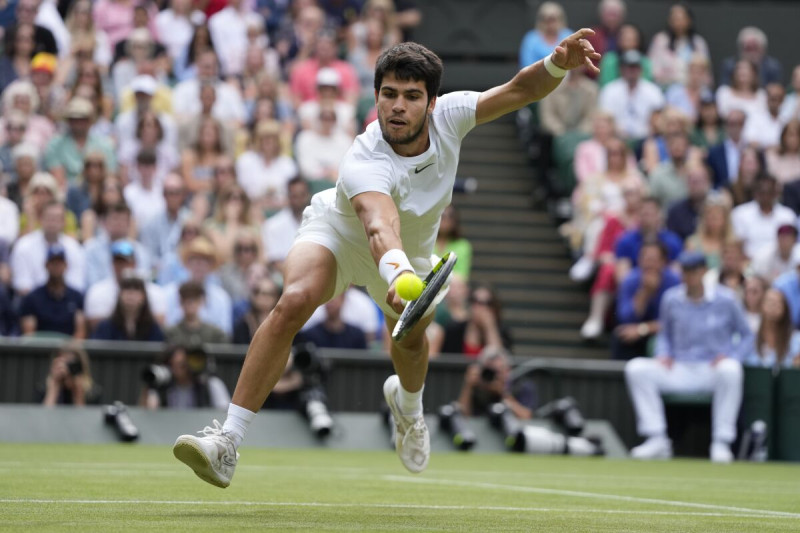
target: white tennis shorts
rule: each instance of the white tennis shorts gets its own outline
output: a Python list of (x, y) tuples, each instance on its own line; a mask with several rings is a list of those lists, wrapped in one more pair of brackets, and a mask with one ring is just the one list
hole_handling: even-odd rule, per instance
[[(313, 197), (310, 205), (304, 210), (301, 224), (294, 242), (312, 242), (325, 247), (333, 253), (337, 262), (337, 273), (334, 297), (342, 293), (352, 284), (365, 287), (372, 298), (387, 316), (397, 319), (399, 315), (385, 302), (388, 285), (381, 277), (367, 244), (357, 245), (347, 240), (337, 231), (332, 223), (332, 217), (340, 216), (331, 212), (330, 206), (322, 200), (323, 195), (318, 194)], [(417, 275), (424, 279), (429, 273), (435, 263), (432, 263), (433, 257), (411, 257), (409, 259)], [(447, 290), (443, 289), (435, 302), (428, 310), (426, 315), (433, 312), (437, 303), (442, 299)]]

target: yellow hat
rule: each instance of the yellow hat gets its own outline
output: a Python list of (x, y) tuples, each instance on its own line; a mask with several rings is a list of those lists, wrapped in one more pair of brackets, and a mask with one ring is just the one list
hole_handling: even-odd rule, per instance
[(57, 68), (58, 62), (56, 56), (52, 54), (44, 52), (40, 52), (33, 57), (30, 65), (32, 71), (40, 71), (47, 72), (51, 74), (54, 74)]

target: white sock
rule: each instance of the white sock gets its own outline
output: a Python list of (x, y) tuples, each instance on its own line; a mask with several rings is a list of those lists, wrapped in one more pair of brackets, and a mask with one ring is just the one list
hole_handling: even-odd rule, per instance
[(401, 384), (400, 384), (397, 395), (397, 399), (400, 410), (405, 416), (417, 416), (422, 414), (422, 397), (424, 386), (418, 391), (413, 393), (405, 390)]
[(243, 440), (249, 425), (255, 417), (256, 413), (231, 403), (228, 409), (227, 417), (223, 425), (223, 431), (229, 434), (232, 438), (235, 446), (237, 450)]

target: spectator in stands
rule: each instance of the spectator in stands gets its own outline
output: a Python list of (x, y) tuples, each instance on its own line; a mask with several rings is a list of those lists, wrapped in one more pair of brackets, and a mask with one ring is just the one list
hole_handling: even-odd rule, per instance
[(120, 166), (120, 177), (124, 183), (141, 181), (137, 156), (144, 151), (152, 151), (156, 156), (153, 182), (160, 185), (168, 172), (179, 165), (179, 157), (173, 141), (167, 139), (165, 131), (160, 119), (154, 111), (147, 110), (139, 116), (136, 130), (135, 139), (120, 146), (118, 153), (119, 157), (118, 162)]
[(181, 159), (181, 167), (186, 189), (191, 193), (201, 193), (210, 191), (212, 187), (212, 178), (216, 162), (225, 152), (223, 141), (223, 129), (220, 122), (211, 117), (207, 117), (199, 122), (195, 143), (189, 148), (183, 151)]
[(367, 348), (365, 333), (362, 329), (344, 322), (341, 316), (341, 312), (344, 301), (345, 295), (341, 294), (324, 304), (326, 316), (323, 322), (301, 332), (303, 339), (312, 342), (318, 347), (363, 350)]
[(169, 250), (162, 259), (157, 276), (157, 281), (160, 286), (166, 286), (176, 282), (180, 283), (189, 280), (189, 273), (184, 264), (182, 258), (184, 248), (195, 238), (202, 235), (208, 239), (207, 232), (202, 227), (202, 223), (198, 221), (195, 217), (190, 216), (180, 225), (180, 234), (178, 242), (174, 248)]
[[(31, 179), (22, 197), (22, 210), (19, 220), (19, 229), (20, 235), (25, 235), (40, 228), (45, 207), (55, 201), (62, 203), (62, 195), (55, 178), (46, 172), (37, 172)], [(71, 211), (65, 210), (65, 219), (64, 234), (73, 237), (77, 237), (77, 219)]]
[[(674, 167), (680, 168), (689, 162), (699, 162), (704, 155), (702, 151), (688, 144), (688, 136), (691, 131), (691, 121), (683, 112), (675, 108), (667, 107), (657, 114), (652, 115), (654, 126), (654, 132), (643, 142), (640, 165), (644, 171), (652, 180), (654, 171), (659, 164), (672, 162)], [(681, 145), (680, 155), (671, 155), (669, 139), (676, 136), (686, 136), (686, 146)], [(674, 161), (678, 158), (679, 162)]]
[(536, 24), (534, 29), (528, 31), (523, 38), (520, 49), (519, 58), (520, 68), (524, 68), (550, 55), (558, 44), (571, 34), (572, 30), (567, 27), (566, 15), (562, 6), (558, 2), (546, 1), (539, 6), (536, 16)]
[(740, 166), (740, 158), (745, 145), (742, 137), (742, 133), (746, 118), (744, 111), (734, 108), (725, 119), (725, 136), (723, 141), (709, 148), (707, 162), (712, 170), (714, 188), (724, 187), (736, 183)]
[(639, 227), (625, 232), (617, 241), (615, 250), (616, 262), (600, 269), (591, 290), (591, 299), (589, 316), (581, 328), (581, 335), (586, 339), (595, 339), (603, 332), (606, 314), (612, 304), (612, 296), (618, 286), (637, 265), (640, 249), (643, 242), (653, 240), (659, 241), (667, 248), (669, 264), (673, 262), (682, 250), (682, 243), (679, 236), (663, 228), (663, 216), (660, 203), (650, 196), (642, 201)]
[[(770, 282), (763, 278), (757, 275), (749, 275), (745, 278), (744, 285), (744, 295), (742, 299), (746, 319), (752, 332), (757, 333), (760, 327), (763, 302), (766, 294), (770, 287)], [(707, 288), (710, 285), (706, 284)]]
[(17, 294), (24, 295), (45, 283), (49, 277), (45, 267), (47, 251), (51, 245), (59, 243), (64, 247), (67, 261), (67, 269), (65, 275), (66, 285), (78, 291), (83, 291), (85, 287), (85, 274), (84, 253), (79, 243), (74, 239), (64, 234), (65, 218), (65, 209), (63, 204), (54, 201), (44, 207), (41, 219), (41, 228), (18, 239), (12, 251), (10, 262), (12, 274), (12, 286)]
[(353, 66), (345, 61), (338, 59), (336, 35), (332, 31), (325, 30), (317, 33), (314, 45), (314, 56), (297, 62), (292, 69), (289, 79), (290, 89), (295, 103), (294, 107), (298, 108), (302, 102), (317, 98), (317, 74), (320, 69), (328, 67), (337, 71), (341, 79), (341, 89), (344, 100), (354, 104), (358, 101), (360, 90), (357, 74)]
[(350, 148), (353, 138), (337, 127), (336, 110), (321, 108), (319, 114), (319, 125), (317, 129), (304, 130), (299, 133), (296, 140), (295, 153), (299, 169), (302, 176), (309, 181), (328, 181), (332, 185), (337, 181), (339, 166), (343, 157)]
[(734, 459), (729, 445), (736, 439), (736, 423), (742, 396), (743, 374), (740, 361), (751, 349), (753, 339), (741, 306), (731, 292), (721, 286), (710, 292), (704, 288), (703, 279), (706, 269), (704, 256), (696, 252), (687, 252), (681, 256), (680, 262), (683, 269), (683, 283), (667, 291), (663, 297), (660, 313), (661, 328), (657, 337), (654, 358), (636, 358), (627, 363), (625, 370), (626, 379), (637, 417), (637, 427), (639, 434), (646, 438), (645, 442), (631, 450), (631, 456), (636, 459), (669, 459), (672, 455), (672, 447), (667, 432), (662, 393), (713, 392), (712, 415), (712, 440), (710, 455), (712, 462), (729, 463)]
[(666, 88), (673, 84), (685, 84), (688, 78), (689, 64), (693, 55), (698, 54), (710, 61), (710, 56), (707, 44), (704, 38), (697, 33), (694, 26), (694, 15), (688, 3), (675, 3), (670, 8), (666, 29), (656, 34), (651, 41), (648, 55), (652, 62), (655, 82), (662, 87)]
[[(533, 417), (533, 411), (536, 406), (537, 398), (536, 390), (532, 382), (524, 380), (514, 382), (510, 379), (511, 369), (511, 362), (504, 349), (487, 349), (480, 357), (479, 361), (469, 365), (465, 374), (458, 400), (459, 407), (465, 416), (473, 416), (486, 414), (491, 405), (498, 402), (504, 403), (517, 419), (526, 420)], [(485, 378), (492, 377), (491, 381)]]
[[(374, 37), (369, 34), (374, 23), (381, 26), (380, 44), (381, 48), (389, 48), (402, 41), (404, 37), (399, 27), (398, 15), (394, 1), (388, 0), (367, 0), (364, 4), (358, 19), (347, 27), (347, 38), (348, 50), (351, 54), (355, 51), (370, 48), (370, 39)], [(370, 88), (374, 85), (370, 83)]]
[(766, 165), (763, 153), (758, 151), (753, 147), (745, 146), (742, 150), (739, 159), (739, 170), (734, 183), (730, 184), (727, 188), (733, 200), (734, 206), (738, 206), (753, 200), (755, 196), (755, 186), (757, 178), (766, 172), (765, 169)]
[[(574, 171), (578, 185), (590, 177), (605, 171), (607, 167), (607, 149), (606, 145), (615, 135), (616, 128), (614, 116), (606, 111), (596, 110), (592, 119), (592, 138), (580, 142), (575, 149), (574, 158)], [(635, 165), (635, 159), (631, 162)]]
[(761, 309), (761, 319), (752, 351), (745, 356), (743, 363), (746, 366), (773, 368), (771, 369), (800, 367), (800, 331), (794, 330), (788, 305), (783, 293), (776, 289), (770, 289), (765, 294)]
[(214, 47), (208, 25), (204, 22), (194, 26), (193, 32), (188, 46), (184, 48), (182, 53), (178, 59), (173, 62), (173, 73), (178, 82), (183, 82), (196, 77), (197, 73), (197, 59), (206, 51), (214, 52)]
[(31, 68), (30, 63), (36, 52), (35, 25), (26, 23), (20, 23), (9, 29), (6, 35), (4, 53), (0, 58), (0, 92), (4, 91), (13, 81), (29, 78)]
[(84, 213), (91, 209), (99, 200), (102, 193), (104, 180), (106, 177), (105, 160), (102, 153), (98, 152), (86, 153), (84, 160), (84, 165), (81, 177), (78, 183), (69, 187), (67, 192), (66, 203), (68, 210), (74, 213), (79, 222), (79, 226), (83, 229), (84, 223)]
[(211, 33), (212, 42), (216, 43), (216, 49), (222, 69), (222, 75), (226, 77), (232, 77), (240, 75), (243, 70), (245, 53), (248, 45), (247, 34), (248, 24), (265, 25), (261, 15), (251, 11), (251, 5), (241, 0), (227, 0), (227, 6), (210, 17), (208, 22), (208, 26)]
[[(355, 135), (355, 107), (350, 103), (342, 100), (341, 85), (341, 77), (336, 70), (326, 67), (319, 70), (317, 74), (317, 98), (302, 103), (297, 110), (297, 114), (300, 121), (300, 127), (304, 130), (316, 130), (321, 126), (320, 113), (323, 109), (334, 110), (336, 118), (336, 127), (348, 135)], [(370, 88), (373, 100), (374, 98), (374, 88)]]
[(274, 308), (280, 295), (280, 290), (276, 283), (269, 277), (263, 277), (251, 289), (249, 301), (249, 308), (239, 321), (234, 326), (233, 343), (238, 344), (249, 344), (259, 326), (267, 317)]
[(793, 325), (795, 329), (800, 329), (800, 251), (793, 250), (791, 258), (792, 269), (778, 277), (773, 284), (774, 287), (782, 292), (788, 304)]
[(16, 177), (13, 173), (12, 153), (14, 148), (23, 144), (27, 126), (27, 116), (16, 110), (12, 110), (5, 118), (4, 123), (5, 133), (6, 133), (4, 142), (0, 142), (0, 170), (11, 174), (12, 179), (16, 182)]
[(725, 133), (723, 126), (723, 122), (719, 115), (715, 100), (712, 94), (707, 97), (701, 99), (698, 105), (697, 118), (690, 139), (693, 146), (697, 146), (705, 151), (710, 147), (722, 143)]
[(96, 399), (93, 393), (95, 388), (92, 378), (89, 359), (87, 353), (76, 345), (67, 345), (62, 347), (55, 352), (51, 361), (49, 371), (44, 385), (37, 395), (41, 398), (42, 405), (50, 407), (60, 405), (84, 406)]
[(160, 342), (164, 341), (164, 335), (151, 310), (144, 281), (134, 275), (119, 280), (119, 295), (113, 312), (110, 317), (99, 322), (92, 335), (92, 339), (105, 340), (115, 340)]
[[(27, 117), (27, 126), (24, 141), (33, 145), (40, 151), (44, 150), (50, 140), (56, 132), (56, 126), (50, 119), (40, 114), (40, 102), (35, 87), (29, 81), (17, 80), (9, 85), (2, 93), (3, 117), (0, 117), (0, 122), (6, 120), (6, 116), (13, 111), (19, 111)], [(0, 136), (5, 137), (5, 128), (1, 128)]]
[(162, 185), (156, 179), (158, 157), (154, 150), (145, 148), (136, 155), (136, 172), (138, 179), (130, 182), (125, 186), (123, 191), (125, 203), (129, 206), (133, 214), (137, 227), (142, 227), (165, 208)]
[(12, 38), (15, 34), (17, 29), (23, 25), (29, 25), (34, 26), (34, 31), (35, 53), (46, 52), (55, 55), (59, 54), (59, 48), (52, 31), (36, 22), (40, 6), (40, 2), (36, 0), (21, 0), (16, 3), (15, 14), (15, 23), (10, 26), (6, 29), (7, 46), (12, 42)]
[(468, 319), (463, 321), (453, 320), (446, 325), (444, 338), (439, 353), (462, 354), (472, 359), (476, 358), (485, 350), (500, 349), (511, 350), (513, 342), (509, 330), (503, 325), (501, 313), (501, 305), (495, 293), (488, 285), (478, 285), (471, 289), (469, 300), (470, 307)]
[(642, 78), (642, 54), (636, 50), (629, 50), (621, 56), (621, 78), (608, 83), (600, 92), (599, 101), (599, 108), (609, 112), (614, 116), (620, 134), (627, 140), (633, 142), (640, 141), (648, 135), (649, 129), (650, 117), (653, 112), (663, 107), (665, 102), (663, 94), (657, 85)]
[[(189, 280), (202, 284), (205, 290), (206, 298), (199, 315), (203, 321), (215, 325), (229, 336), (232, 334), (232, 323), (233, 311), (231, 299), (222, 287), (214, 282), (211, 276), (219, 266), (218, 251), (209, 239), (201, 236), (193, 239), (182, 250), (183, 262), (189, 273)], [(171, 326), (177, 324), (183, 317), (183, 312), (179, 305), (179, 283), (174, 283), (165, 288), (168, 305), (166, 325)]]
[(85, 56), (100, 66), (107, 72), (112, 59), (112, 51), (106, 32), (96, 27), (92, 15), (92, 2), (88, 0), (78, 0), (71, 5), (67, 14), (65, 23), (73, 45), (73, 51), (83, 43), (87, 43), (87, 48), (91, 52)]
[(649, 341), (659, 330), (658, 314), (661, 301), (666, 290), (680, 284), (680, 278), (672, 269), (668, 268), (668, 251), (660, 241), (650, 241), (642, 244), (638, 259), (638, 266), (632, 270), (621, 283), (616, 298), (616, 326), (612, 340), (612, 353), (614, 358), (627, 360), (646, 354)]
[(181, 176), (176, 173), (171, 173), (166, 176), (163, 187), (164, 203), (164, 210), (156, 214), (140, 229), (139, 238), (151, 260), (151, 265), (154, 271), (158, 271), (167, 254), (178, 246), (182, 225), (192, 214), (185, 205), (186, 193)]
[(281, 126), (277, 121), (260, 122), (256, 127), (254, 143), (251, 149), (241, 155), (236, 162), (236, 172), (239, 183), (252, 200), (262, 202), (267, 209), (283, 208), (286, 204), (286, 184), (299, 173), (297, 166), (293, 159), (281, 154), (280, 141)]
[(67, 264), (66, 249), (59, 242), (49, 246), (46, 258), (47, 282), (26, 295), (22, 300), (19, 312), (22, 335), (44, 334), (57, 334), (80, 339), (85, 337), (86, 333), (83, 312), (83, 295), (66, 284), (65, 275)]
[(715, 194), (707, 197), (701, 205), (701, 216), (695, 232), (686, 239), (685, 245), (686, 249), (702, 253), (706, 259), (706, 265), (711, 269), (721, 269), (723, 252), (724, 248), (736, 239), (731, 220), (729, 203), (726, 198), (720, 195)]
[(779, 145), (771, 149), (766, 152), (766, 159), (767, 169), (770, 174), (776, 177), (781, 184), (786, 184), (796, 181), (800, 179), (800, 120), (793, 120), (783, 125), (779, 140)]
[[(578, 186), (573, 195), (573, 219), (570, 223), (573, 233), (571, 241), (574, 249), (583, 251), (583, 256), (589, 256), (594, 252), (599, 235), (605, 223), (605, 216), (621, 211), (624, 206), (623, 189), (627, 186), (642, 187), (643, 183), (641, 175), (636, 167), (631, 164), (628, 147), (621, 139), (613, 138), (607, 141), (606, 146), (607, 170), (589, 177)], [(574, 273), (579, 278), (587, 279)], [(577, 267), (578, 270), (586, 267)]]
[(7, 198), (6, 183), (7, 178), (0, 174), (0, 242), (4, 246), (9, 246), (16, 240), (19, 235), (20, 224), (19, 219), (19, 210), (16, 204), (11, 200)]
[(168, 367), (169, 377), (166, 383), (153, 383), (143, 391), (141, 405), (150, 409), (168, 408), (175, 409), (207, 408), (226, 409), (230, 401), (230, 394), (224, 382), (213, 373), (213, 359), (200, 347), (175, 346), (170, 348), (158, 364)]
[[(766, 101), (766, 106), (748, 114), (742, 135), (745, 143), (756, 146), (762, 149), (778, 147), (784, 122), (780, 120), (779, 114), (785, 95), (785, 89), (780, 83), (770, 83), (765, 87)], [(800, 177), (800, 167), (792, 177)]]
[(686, 172), (686, 183), (687, 193), (685, 198), (672, 204), (667, 211), (666, 227), (684, 240), (694, 233), (697, 228), (698, 218), (707, 199), (711, 188), (709, 169), (701, 164), (694, 164), (687, 167)]
[[(154, 107), (154, 99), (159, 87), (157, 80), (153, 76), (146, 74), (137, 75), (130, 83), (129, 87), (133, 94), (135, 104), (132, 109), (120, 113), (116, 118), (114, 124), (114, 133), (121, 151), (131, 152), (135, 153), (142, 146), (136, 142), (146, 143), (141, 138), (145, 133), (142, 128), (154, 126), (158, 128), (156, 142), (148, 138), (147, 147), (156, 148), (162, 141), (174, 150), (174, 145), (177, 141), (177, 132), (175, 123), (169, 114), (164, 112), (155, 112)], [(148, 122), (142, 122), (146, 113), (152, 114)], [(170, 159), (169, 163), (174, 166), (175, 161)], [(147, 134), (153, 134), (148, 129)]]
[(782, 68), (780, 62), (776, 59), (767, 55), (768, 42), (766, 34), (758, 28), (753, 26), (748, 26), (741, 29), (737, 37), (738, 57), (728, 57), (722, 62), (720, 82), (723, 85), (730, 85), (735, 75), (738, 61), (745, 60), (755, 66), (759, 76), (758, 86), (764, 86), (770, 83), (782, 83)]
[(794, 251), (797, 246), (798, 234), (797, 227), (793, 224), (786, 223), (779, 226), (777, 230), (777, 241), (773, 244), (762, 248), (753, 258), (750, 266), (753, 273), (764, 278), (770, 283), (786, 272), (790, 272), (794, 266), (793, 261)]
[(107, 175), (103, 180), (99, 195), (93, 200), (90, 206), (82, 213), (80, 222), (81, 230), (81, 238), (84, 242), (95, 236), (99, 235), (102, 229), (99, 220), (105, 213), (109, 207), (125, 201), (121, 184), (117, 178), (112, 175)]
[(651, 195), (659, 200), (661, 204), (667, 206), (687, 198), (688, 194), (688, 175), (692, 166), (700, 167), (696, 172), (706, 172), (700, 162), (702, 158), (700, 151), (689, 145), (689, 138), (685, 131), (668, 134), (667, 141), (667, 151), (670, 159), (655, 166), (650, 174), (649, 182)]
[(464, 281), (468, 281), (471, 273), (472, 255), (472, 247), (470, 241), (461, 236), (460, 216), (456, 208), (451, 203), (442, 213), (434, 251), (438, 256), (443, 257), (446, 253), (451, 251), (455, 252), (458, 258), (458, 262), (454, 268), (454, 273), (458, 274)]
[(288, 205), (275, 214), (264, 221), (261, 231), (265, 253), (271, 266), (282, 272), (284, 262), (300, 225), (304, 209), (309, 205), (311, 197), (308, 182), (297, 175), (287, 183), (287, 191)]
[(587, 39), (593, 46), (594, 50), (603, 55), (605, 59), (606, 54), (618, 51), (620, 48), (619, 42), (622, 38), (620, 34), (625, 23), (627, 12), (624, 0), (601, 0), (598, 5), (598, 12), (599, 24), (592, 27), (595, 33)]
[(779, 190), (777, 181), (773, 176), (763, 175), (757, 178), (755, 185), (755, 200), (736, 207), (732, 213), (732, 220), (735, 232), (738, 238), (744, 241), (744, 250), (748, 258), (754, 258), (763, 247), (775, 245), (777, 237), (777, 229), (783, 224), (794, 224), (797, 218), (792, 210), (778, 203)]
[(281, 27), (276, 36), (276, 48), (279, 52), (284, 69), (289, 65), (309, 58), (313, 53), (316, 36), (324, 29), (326, 22), (326, 16), (324, 11), (316, 5), (297, 3), (293, 2), (291, 6), (291, 16), (283, 18)]
[(166, 48), (173, 63), (178, 62), (192, 40), (195, 25), (204, 23), (206, 18), (202, 11), (193, 8), (192, 2), (187, 0), (171, 0), (166, 8), (159, 12), (156, 16), (154, 22), (158, 32), (159, 40)]
[[(396, 31), (388, 26), (386, 21), (376, 18), (369, 18), (362, 21), (358, 21), (350, 26), (350, 35), (353, 35), (354, 29), (363, 25), (363, 38), (356, 37), (353, 44), (349, 49), (347, 61), (353, 65), (359, 80), (361, 98), (365, 99), (374, 93), (374, 73), (377, 60), (381, 53), (399, 42)], [(372, 0), (372, 4), (382, 3), (393, 8), (393, 2), (385, 0)]]
[[(625, 23), (620, 27), (618, 35), (616, 50), (607, 51), (603, 54), (600, 65), (600, 74), (598, 80), (600, 88), (620, 77), (620, 59), (623, 54), (629, 50), (635, 50), (644, 55), (644, 44), (641, 30), (635, 25), (631, 23)], [(652, 82), (653, 81), (652, 66), (649, 58), (643, 55), (641, 59), (642, 78)]]
[(180, 305), (184, 316), (177, 324), (166, 330), (166, 340), (171, 345), (194, 346), (200, 346), (207, 343), (226, 343), (230, 341), (225, 333), (217, 327), (202, 320), (198, 314), (205, 303), (205, 290), (202, 284), (194, 281), (188, 281), (179, 286)]
[(791, 80), (791, 92), (787, 94), (781, 106), (780, 117), (781, 121), (785, 124), (792, 120), (800, 120), (800, 63), (793, 70)]
[(233, 256), (233, 248), (236, 235), (243, 230), (258, 233), (258, 221), (255, 217), (248, 197), (242, 188), (235, 184), (224, 191), (219, 197), (215, 206), (213, 216), (204, 222), (204, 228), (213, 243), (221, 261), (226, 261)]
[(235, 308), (246, 303), (250, 292), (249, 287), (249, 278), (255, 274), (266, 275), (266, 270), (264, 266), (264, 257), (261, 247), (260, 233), (252, 228), (241, 228), (235, 236), (233, 248), (233, 256), (221, 266), (218, 273), (221, 284), (231, 298)]
[(706, 101), (713, 100), (714, 96), (710, 88), (712, 84), (710, 62), (708, 56), (698, 53), (694, 53), (688, 63), (686, 83), (674, 83), (667, 88), (665, 94), (667, 105), (676, 108), (693, 121), (697, 120), (702, 103)]
[(111, 145), (106, 139), (96, 137), (89, 132), (94, 115), (94, 106), (87, 100), (83, 98), (73, 98), (66, 106), (64, 116), (67, 121), (67, 132), (52, 139), (47, 146), (44, 156), (44, 167), (52, 172), (63, 186), (75, 184), (83, 169), (84, 153), (98, 151), (104, 154), (107, 169), (111, 172), (116, 172), (116, 162)]
[(757, 67), (746, 59), (737, 60), (730, 84), (721, 85), (716, 91), (716, 99), (720, 115), (725, 119), (734, 108), (743, 111), (746, 116), (762, 112), (766, 108), (767, 100), (765, 91), (760, 88)]
[[(204, 133), (208, 136), (206, 151), (218, 153), (223, 151), (226, 155), (233, 152), (231, 148), (235, 146), (236, 124), (223, 123), (213, 117), (213, 113), (217, 90), (213, 83), (206, 82), (200, 86), (199, 92), (200, 108), (197, 114), (182, 117), (178, 127), (178, 148), (182, 155), (188, 150), (195, 151), (195, 162), (203, 151), (198, 145), (200, 133)], [(211, 131), (202, 131), (202, 126), (206, 124), (212, 120), (218, 131), (213, 132), (214, 136), (219, 135), (222, 145), (221, 150), (216, 147), (216, 139), (211, 143)], [(217, 158), (223, 157), (219, 154)]]
[[(110, 207), (100, 219), (104, 230), (94, 237), (85, 242), (84, 247), (86, 262), (86, 286), (88, 287), (100, 281), (113, 275), (111, 247), (112, 243), (128, 238), (131, 233), (131, 211), (125, 203), (118, 203)], [(146, 248), (140, 242), (132, 241), (136, 263), (136, 270), (144, 279), (148, 279), (152, 270), (151, 260)]]
[(722, 249), (721, 260), (719, 268), (709, 269), (705, 275), (704, 282), (709, 290), (718, 285), (722, 285), (732, 290), (740, 302), (744, 302), (746, 279), (746, 270), (748, 263), (748, 258), (745, 254), (743, 241), (734, 239), (724, 244)]
[(186, 79), (175, 86), (172, 96), (172, 107), (178, 121), (183, 121), (201, 111), (200, 92), (200, 87), (207, 83), (214, 85), (216, 89), (216, 98), (212, 112), (212, 116), (223, 123), (243, 124), (246, 119), (246, 110), (240, 94), (232, 85), (225, 83), (219, 78), (217, 56), (213, 50), (205, 49), (196, 57), (197, 73), (195, 78)]
[(566, 78), (548, 98), (542, 100), (539, 105), (540, 119), (543, 127), (548, 134), (555, 136), (559, 136), (569, 132), (590, 133), (597, 100), (598, 91), (597, 84), (587, 78), (585, 69), (576, 69), (569, 72)]

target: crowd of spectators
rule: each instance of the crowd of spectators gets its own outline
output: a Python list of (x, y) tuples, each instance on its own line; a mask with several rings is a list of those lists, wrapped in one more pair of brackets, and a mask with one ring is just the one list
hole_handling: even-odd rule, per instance
[[(165, 342), (174, 346), (196, 346), (208, 343), (248, 343), (280, 296), (283, 264), (312, 193), (335, 186), (339, 163), (357, 133), (375, 118), (373, 72), (379, 53), (407, 37), (422, 17), (412, 1), (354, 0), (344, 2), (227, 0), (218, 2), (105, 0), (13, 0), (0, 7), (2, 50), (0, 57), (0, 334)], [(360, 348), (383, 340), (379, 310), (364, 294), (352, 289), (341, 299), (321, 308), (308, 325), (309, 337), (323, 344)], [(463, 250), (469, 246), (455, 231), (438, 244)], [(469, 271), (469, 258), (465, 252), (461, 266)]]
[[(646, 37), (628, 17), (624, 0), (601, 0), (592, 44), (602, 55), (596, 80), (590, 71), (572, 71), (554, 93), (537, 105), (541, 128), (556, 139), (577, 139), (571, 143), (553, 142), (553, 146), (575, 146), (571, 172), (575, 178), (570, 220), (561, 227), (577, 261), (569, 272), (573, 280), (591, 285), (591, 307), (580, 332), (585, 339), (596, 339), (605, 331), (610, 332), (613, 358), (625, 359), (653, 353), (653, 341), (661, 327), (660, 304), (672, 286), (681, 285), (678, 257), (683, 250), (701, 253), (708, 268), (703, 280), (709, 293), (718, 285), (732, 289), (756, 337), (746, 361), (754, 365), (795, 364), (797, 353), (791, 353), (790, 335), (781, 332), (780, 355), (773, 358), (774, 334), (758, 335), (767, 305), (771, 332), (780, 316), (791, 316), (794, 329), (800, 327), (798, 276), (800, 251), (797, 247), (800, 179), (800, 110), (796, 95), (800, 87), (800, 64), (790, 70), (769, 55), (767, 35), (755, 26), (744, 27), (731, 42), (729, 57), (712, 58), (706, 40), (698, 31), (690, 4), (679, 2), (668, 7), (663, 31)], [(535, 26), (523, 39), (520, 52), (521, 66), (549, 54), (564, 33), (571, 33), (563, 9), (556, 2), (541, 3)], [(780, 303), (769, 287), (773, 285), (784, 298)]]

